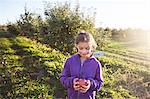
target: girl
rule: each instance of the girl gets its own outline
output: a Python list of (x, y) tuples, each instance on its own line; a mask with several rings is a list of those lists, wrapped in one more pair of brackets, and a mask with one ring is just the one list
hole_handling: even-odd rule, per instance
[(71, 57), (66, 60), (62, 73), (61, 77), (60, 75), (60, 80), (63, 85), (67, 88), (68, 94), (68, 99), (95, 99), (96, 90), (97, 92), (100, 88), (103, 82), (102, 78), (102, 74), (101, 65), (99, 61), (93, 56), (92, 57), (93, 52), (96, 48), (97, 45), (96, 45), (95, 41), (90, 33), (80, 33), (76, 38), (75, 45), (77, 49), (78, 53), (71, 56)]

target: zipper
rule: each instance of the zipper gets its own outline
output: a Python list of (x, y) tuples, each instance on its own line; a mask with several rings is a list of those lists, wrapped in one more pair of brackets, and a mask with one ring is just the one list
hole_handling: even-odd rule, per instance
[[(83, 72), (83, 64), (85, 63), (80, 61), (80, 70), (79, 75), (79, 79), (82, 78)], [(80, 93), (78, 90), (77, 99), (79, 99)]]
[(80, 73), (79, 78), (83, 78), (83, 63), (81, 63)]

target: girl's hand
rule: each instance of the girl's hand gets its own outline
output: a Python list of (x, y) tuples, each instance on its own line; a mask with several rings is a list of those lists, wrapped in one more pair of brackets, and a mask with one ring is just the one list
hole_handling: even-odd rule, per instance
[(76, 78), (73, 80), (73, 86), (74, 90), (79, 90), (80, 88), (78, 80), (80, 79)]
[(80, 87), (80, 92), (85, 93), (87, 92), (91, 85), (91, 84), (90, 80), (87, 80), (87, 85), (82, 85), (84, 86)]

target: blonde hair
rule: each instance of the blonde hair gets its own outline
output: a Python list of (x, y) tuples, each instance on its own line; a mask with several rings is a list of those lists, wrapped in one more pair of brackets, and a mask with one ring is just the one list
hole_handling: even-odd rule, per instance
[(97, 45), (92, 35), (92, 34), (85, 32), (80, 32), (76, 38), (75, 42), (76, 46), (79, 42), (84, 42), (91, 43), (94, 50), (96, 49)]

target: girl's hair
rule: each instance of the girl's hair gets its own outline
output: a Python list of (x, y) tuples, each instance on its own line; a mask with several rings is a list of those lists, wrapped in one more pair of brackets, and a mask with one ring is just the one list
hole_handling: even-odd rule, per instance
[(76, 38), (75, 42), (76, 46), (79, 42), (84, 42), (91, 43), (94, 50), (96, 49), (97, 45), (93, 37), (90, 33), (84, 32), (80, 32)]

